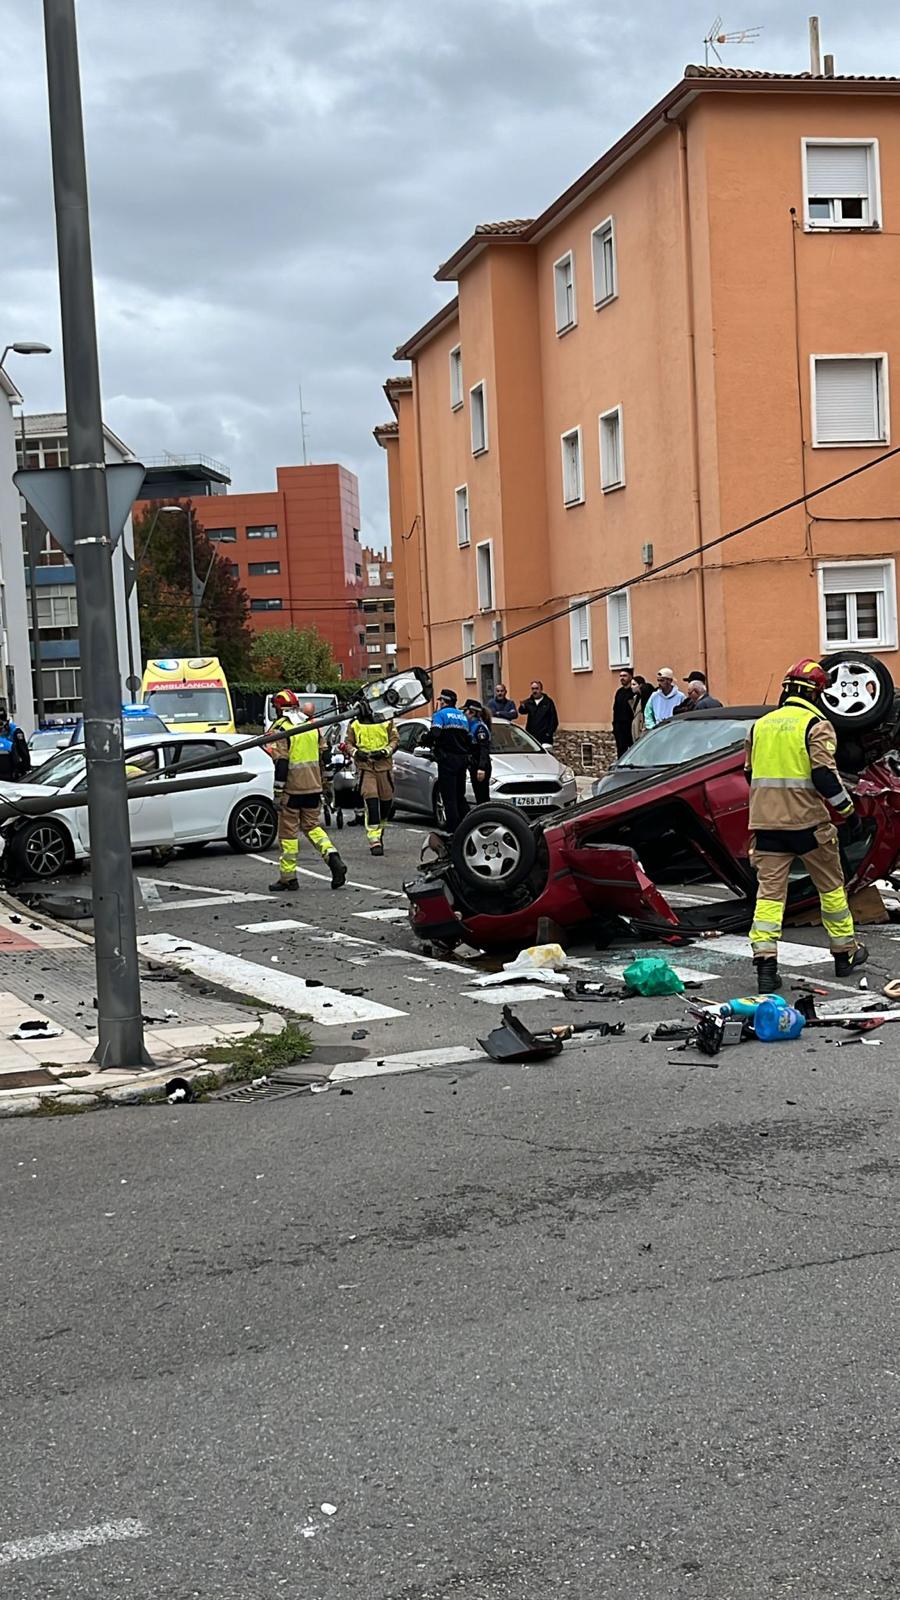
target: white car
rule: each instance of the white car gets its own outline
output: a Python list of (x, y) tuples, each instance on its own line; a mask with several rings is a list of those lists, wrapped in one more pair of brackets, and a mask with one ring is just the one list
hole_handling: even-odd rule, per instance
[[(572, 769), (564, 765), (521, 727), (498, 718), (492, 724), (490, 801), (501, 801), (533, 815), (571, 805), (576, 801), (576, 779)], [(445, 825), (442, 800), (437, 790), (437, 766), (429, 751), (420, 747), (420, 740), (431, 724), (429, 718), (407, 717), (397, 723), (399, 746), (394, 758), (395, 805), (397, 809), (414, 811), (435, 818), (440, 827)], [(470, 804), (474, 802), (471, 782), (467, 780), (467, 794)]]
[[(268, 849), (275, 839), (277, 820), (273, 796), (274, 764), (262, 747), (236, 751), (231, 761), (209, 769), (226, 773), (232, 765), (249, 776), (249, 781), (168, 794), (161, 779), (159, 795), (133, 798), (129, 803), (132, 850), (169, 849), (179, 846), (198, 849), (213, 841), (225, 840), (236, 853)], [(90, 855), (87, 804), (33, 816), (15, 818), (0, 827), (3, 844), (3, 872), (11, 880), (50, 878)], [(140, 768), (150, 775), (165, 766), (173, 766), (176, 776), (180, 765), (240, 744), (240, 736), (221, 734), (167, 734), (125, 739), (126, 769)], [(85, 750), (79, 745), (59, 753), (37, 770), (34, 781), (0, 785), (0, 799), (13, 801), (68, 792), (85, 786)]]

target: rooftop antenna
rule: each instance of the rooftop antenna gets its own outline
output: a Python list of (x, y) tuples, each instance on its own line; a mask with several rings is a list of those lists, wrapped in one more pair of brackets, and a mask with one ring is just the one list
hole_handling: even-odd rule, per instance
[(717, 16), (712, 23), (704, 40), (704, 57), (706, 67), (710, 64), (710, 51), (721, 65), (722, 58), (718, 46), (749, 44), (757, 42), (763, 26), (758, 26), (732, 31), (724, 31), (722, 16)]
[(305, 410), (303, 406), (302, 383), (298, 382), (298, 389), (300, 412), (300, 422), (301, 434), (302, 456), (304, 466), (309, 465), (307, 425), (306, 425), (309, 412)]

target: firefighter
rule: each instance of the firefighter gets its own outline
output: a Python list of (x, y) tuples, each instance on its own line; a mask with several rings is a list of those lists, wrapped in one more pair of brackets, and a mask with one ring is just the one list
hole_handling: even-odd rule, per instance
[(298, 836), (302, 832), (323, 857), (330, 870), (333, 890), (341, 888), (346, 881), (347, 867), (322, 826), (322, 780), (320, 761), (324, 742), (318, 729), (305, 727), (302, 721), (298, 723), (299, 699), (293, 691), (285, 689), (273, 696), (277, 718), (270, 731), (278, 736), (267, 748), (275, 763), (275, 799), (278, 810), (278, 838), (280, 845), (279, 879), (269, 886), (271, 892), (297, 891)]
[(393, 754), (400, 742), (393, 721), (377, 722), (359, 712), (349, 725), (346, 742), (352, 754), (360, 781), (359, 787), (364, 806), (366, 832), (371, 854), (378, 857), (384, 854), (384, 829), (389, 816), (394, 792), (393, 769)]
[(855, 807), (836, 770), (836, 731), (820, 707), (820, 698), (830, 679), (818, 661), (803, 659), (790, 668), (784, 680), (778, 708), (757, 721), (747, 738), (745, 767), (750, 783), (750, 858), (759, 882), (750, 940), (759, 991), (772, 994), (780, 987), (777, 954), (792, 862), (799, 857), (819, 893), (823, 926), (828, 936), (837, 977), (846, 977), (865, 964), (869, 951), (857, 941), (847, 898), (832, 811), (842, 825), (852, 822)]

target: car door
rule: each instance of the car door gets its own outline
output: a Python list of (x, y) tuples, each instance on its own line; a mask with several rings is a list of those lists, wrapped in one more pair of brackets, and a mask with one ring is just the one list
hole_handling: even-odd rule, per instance
[[(225, 837), (227, 824), (235, 799), (237, 784), (224, 784), (178, 792), (171, 796), (175, 840), (178, 844)], [(166, 763), (174, 768), (173, 777), (177, 777), (182, 766), (228, 750), (227, 741), (220, 739), (179, 739), (166, 746)], [(240, 756), (235, 752), (229, 763), (212, 765), (207, 769), (210, 774), (228, 772), (233, 762), (235, 769), (240, 770)], [(204, 768), (198, 767), (193, 775), (199, 777), (204, 776)]]
[(403, 721), (397, 725), (400, 743), (394, 759), (395, 797), (398, 804), (409, 809), (427, 813), (431, 812), (431, 796), (435, 775), (434, 762), (414, 752), (429, 724), (418, 718)]
[[(170, 846), (173, 841), (173, 824), (170, 799), (166, 794), (129, 798), (129, 826), (132, 848), (136, 850), (158, 846)], [(141, 766), (149, 776), (160, 768), (160, 746), (130, 747), (125, 752), (125, 768)], [(76, 838), (89, 854), (90, 848), (88, 809), (86, 805), (67, 809), (62, 813)], [(66, 783), (67, 790), (81, 787), (85, 782), (83, 772)], [(128, 774), (137, 782), (136, 774)]]

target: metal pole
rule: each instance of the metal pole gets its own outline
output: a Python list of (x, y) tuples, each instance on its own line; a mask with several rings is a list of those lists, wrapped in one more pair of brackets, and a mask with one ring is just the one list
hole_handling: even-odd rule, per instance
[[(45, 717), (45, 707), (42, 676), (42, 664), (36, 571), (38, 548), (36, 516), (31, 506), (26, 501), (26, 544), (29, 572), (29, 593), (31, 613), (31, 633), (32, 637), (34, 700), (38, 727), (42, 727)], [(24, 403), (21, 415), (21, 440), (23, 469), (27, 467), (27, 436)]]
[(92, 889), (98, 1009), (98, 1060), (100, 1067), (134, 1067), (149, 1063), (144, 1044), (122, 722), (110, 532), (106, 487), (82, 112), (74, 0), (43, 0), (68, 432), (70, 486), (81, 654), (89, 820), (92, 839)]
[(197, 591), (192, 514), (192, 509), (189, 502), (187, 511), (189, 562), (193, 627), (194, 651), (196, 656), (200, 656), (201, 650), (199, 606)]

